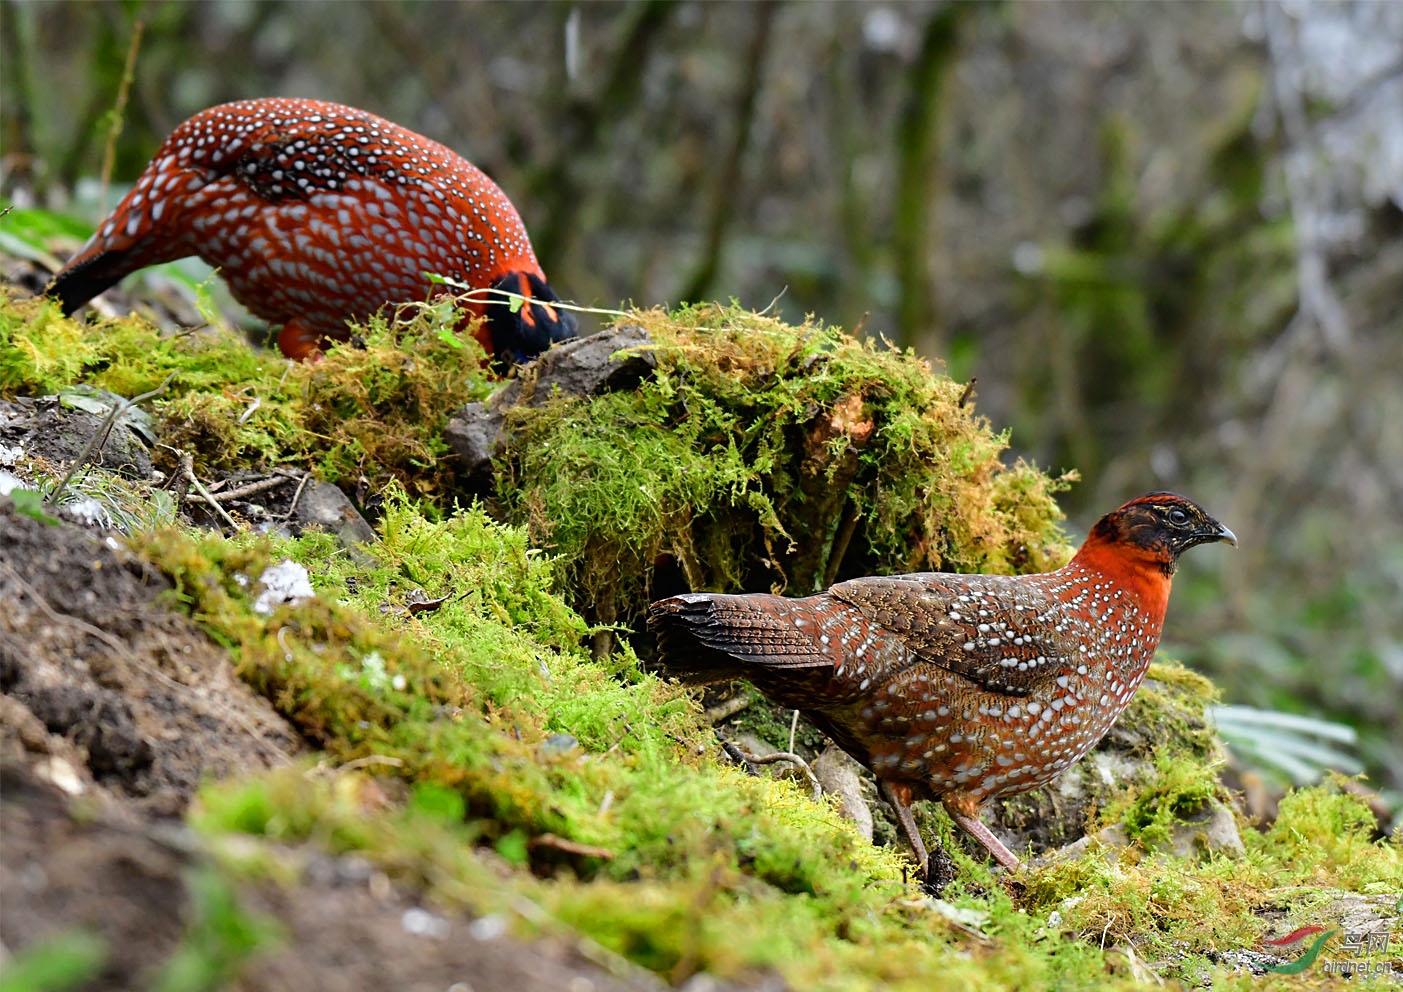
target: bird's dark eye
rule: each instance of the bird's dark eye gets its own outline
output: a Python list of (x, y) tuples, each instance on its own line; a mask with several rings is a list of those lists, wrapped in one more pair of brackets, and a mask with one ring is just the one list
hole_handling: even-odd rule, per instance
[(1172, 524), (1180, 526), (1187, 524), (1189, 521), (1189, 515), (1182, 509), (1176, 508), (1169, 511), (1168, 518)]

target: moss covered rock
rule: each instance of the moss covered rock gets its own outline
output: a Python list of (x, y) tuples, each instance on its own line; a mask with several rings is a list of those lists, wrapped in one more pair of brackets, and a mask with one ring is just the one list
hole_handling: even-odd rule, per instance
[(1027, 464), (1000, 461), (1008, 440), (973, 411), (965, 388), (916, 356), (812, 322), (796, 327), (736, 307), (709, 306), (631, 314), (649, 333), (656, 370), (633, 390), (518, 404), (507, 413), (508, 443), (498, 463), (498, 500), (504, 518), (527, 527), (533, 540), (561, 558), (571, 601), (599, 621), (632, 620), (649, 599), (682, 589), (722, 591), (769, 590), (804, 596), (852, 575), (927, 569), (1011, 573), (1056, 568), (1070, 555), (1052, 493), (1068, 480), (1051, 478)]

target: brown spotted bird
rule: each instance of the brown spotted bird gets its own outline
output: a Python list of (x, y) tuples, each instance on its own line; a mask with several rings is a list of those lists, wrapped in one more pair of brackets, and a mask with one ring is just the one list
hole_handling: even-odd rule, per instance
[(450, 277), (479, 291), (506, 290), (526, 302), (484, 291), (468, 308), (486, 319), (477, 336), (501, 364), (525, 360), (575, 333), (574, 316), (558, 307), (514, 205), (483, 172), (445, 146), (362, 110), (320, 101), (270, 97), (211, 107), (184, 122), (169, 136), (127, 196), (55, 278), (48, 290), (68, 314), (136, 269), (193, 255), (218, 268), (235, 298), (258, 317), (281, 326), (279, 349), (294, 360), (316, 355), (332, 341), (348, 339), (347, 319), (362, 320), (388, 304), (422, 300), (442, 291), (425, 273)]
[(1157, 491), (1140, 497), (1101, 518), (1070, 563), (1053, 572), (1020, 576), (926, 573), (852, 579), (808, 598), (690, 593), (653, 603), (648, 617), (666, 671), (688, 682), (705, 684), (745, 678), (777, 704), (799, 711), (873, 772), (921, 866), (928, 860), (909, 808), (914, 798), (939, 799), (955, 822), (1011, 870), (1020, 862), (978, 818), (984, 801), (1037, 788), (1053, 781), (1105, 735), (1141, 684), (1159, 641), (1178, 556), (1200, 543), (1237, 541), (1233, 533), (1185, 497)]

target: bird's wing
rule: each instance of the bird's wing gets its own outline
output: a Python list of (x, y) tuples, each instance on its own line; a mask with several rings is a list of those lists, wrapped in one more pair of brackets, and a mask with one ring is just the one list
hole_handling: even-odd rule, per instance
[(1042, 682), (1051, 682), (1077, 663), (1077, 648), (1069, 634), (1055, 630), (1056, 622), (1048, 616), (1058, 608), (1027, 581), (993, 576), (962, 576), (943, 573), (915, 573), (901, 576), (860, 578), (835, 585), (829, 592), (896, 636), (919, 660), (968, 678), (989, 690), (1020, 696), (1030, 695)]
[[(313, 113), (316, 108), (249, 115), (229, 139), (208, 149), (194, 148), (192, 162), (212, 175), (230, 175), (269, 203), (305, 200), (316, 192), (341, 190), (348, 179), (394, 175), (394, 163), (386, 151), (393, 146), (383, 133), (394, 126), (375, 121), (360, 112), (340, 114), (329, 121), (327, 112)], [(354, 133), (356, 128), (369, 133), (365, 135)]]
[(276, 129), (265, 129), (256, 141), (247, 142), (246, 150), (228, 172), (267, 203), (282, 203), (309, 199), (313, 193), (325, 190), (335, 190), (338, 180), (331, 176), (343, 176), (357, 171), (334, 141), (328, 141), (325, 134), (305, 133), (299, 129), (284, 127)]

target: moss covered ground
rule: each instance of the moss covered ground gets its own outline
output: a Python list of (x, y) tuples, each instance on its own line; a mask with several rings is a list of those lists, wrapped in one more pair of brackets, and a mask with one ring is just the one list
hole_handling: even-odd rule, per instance
[[(1265, 832), (1241, 824), (1245, 853), (1175, 856), (1156, 849), (1174, 820), (1226, 795), (1216, 776), (1220, 750), (1202, 723), (1177, 715), (1212, 696), (1211, 685), (1175, 666), (1159, 666), (1124, 722), (1140, 731), (1154, 771), (1097, 799), (1086, 827), (1125, 826), (1131, 844), (1030, 866), (1012, 879), (949, 843), (961, 874), (939, 901), (919, 890), (901, 847), (868, 845), (835, 808), (787, 780), (747, 775), (722, 757), (694, 693), (650, 674), (626, 628), (607, 654), (588, 650), (595, 623), (633, 617), (662, 569), (673, 568), (698, 587), (810, 589), (833, 576), (921, 567), (1015, 571), (1055, 567), (1069, 551), (1052, 495), (1061, 481), (1000, 459), (1006, 439), (973, 414), (960, 386), (911, 356), (858, 342), (834, 328), (791, 326), (719, 306), (634, 316), (654, 337), (659, 374), (634, 393), (554, 402), (515, 417), (495, 499), (479, 506), (459, 499), (438, 431), (454, 408), (494, 388), (473, 347), (452, 333), (453, 314), (428, 310), (407, 325), (377, 324), (315, 366), (291, 366), (228, 335), (163, 336), (137, 319), (90, 327), (66, 320), (47, 304), (0, 298), (0, 396), (41, 395), (82, 381), (131, 396), (177, 378), (150, 406), (164, 443), (198, 452), (201, 474), (283, 464), (313, 466), (329, 480), (367, 480), (382, 495), (376, 544), (355, 555), (321, 532), (292, 538), (138, 526), (132, 541), (175, 584), (171, 600), (232, 653), (243, 681), (267, 697), (319, 752), (314, 761), (208, 784), (187, 815), (230, 876), (297, 884), (283, 864), (289, 846), (358, 853), (441, 911), (500, 916), (521, 933), (574, 933), (675, 983), (701, 971), (742, 982), (773, 972), (800, 989), (1087, 989), (1183, 986), (1311, 988), (1329, 981), (1318, 969), (1256, 977), (1238, 953), (1304, 924), (1327, 923), (1346, 894), (1396, 902), (1403, 887), (1403, 836), (1378, 837), (1373, 813), (1345, 782), (1328, 782), (1289, 794)], [(308, 568), (316, 597), (266, 616), (253, 608), (263, 569), (286, 558)], [(443, 604), (411, 611), (415, 589)], [(952, 840), (942, 816), (923, 821)]]

